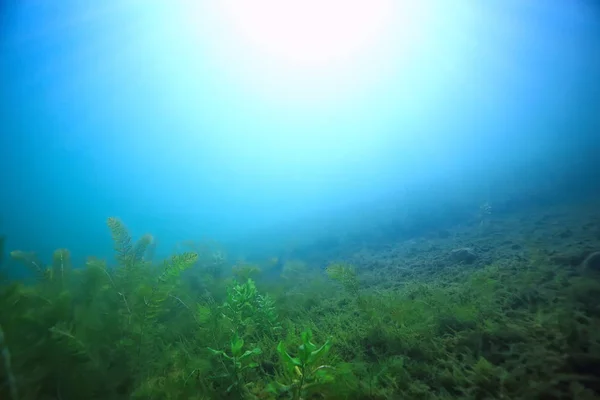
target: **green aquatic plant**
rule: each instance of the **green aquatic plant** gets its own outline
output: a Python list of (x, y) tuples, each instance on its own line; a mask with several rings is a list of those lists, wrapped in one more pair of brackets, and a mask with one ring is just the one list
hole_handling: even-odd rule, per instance
[(115, 251), (115, 258), (118, 264), (118, 267), (115, 272), (123, 288), (122, 292), (125, 295), (132, 290), (136, 283), (147, 275), (149, 263), (146, 259), (146, 253), (153, 243), (154, 239), (151, 235), (147, 234), (134, 242), (127, 228), (122, 221), (115, 217), (111, 217), (107, 219), (107, 225), (110, 231), (113, 242), (113, 247)]
[(223, 315), (231, 322), (234, 331), (243, 337), (248, 336), (258, 337), (264, 334), (271, 336), (281, 331), (281, 326), (279, 323), (273, 300), (266, 294), (260, 294), (253, 280), (249, 279), (243, 284), (235, 282), (227, 289), (227, 299), (222, 307)]
[(329, 265), (326, 269), (326, 273), (329, 278), (338, 282), (342, 285), (349, 295), (354, 296), (358, 296), (359, 292), (359, 283), (355, 267), (346, 264), (340, 263), (334, 263)]
[[(188, 324), (176, 307), (177, 299), (186, 297), (178, 276), (197, 262), (197, 254), (191, 253), (174, 255), (160, 264), (153, 264), (146, 259), (147, 238), (134, 243), (122, 222), (110, 218), (108, 222), (117, 252), (117, 265), (109, 266), (102, 260), (90, 258), (84, 268), (72, 269), (69, 251), (61, 249), (55, 251), (51, 265), (44, 265), (34, 254), (16, 251), (12, 253), (13, 258), (32, 270), (37, 278), (33, 284), (10, 287), (0, 286), (0, 321), (12, 346), (18, 355), (14, 376), (32, 376), (27, 372), (35, 368), (35, 378), (28, 378), (21, 389), (29, 398), (54, 397), (58, 388), (63, 398), (114, 398), (115, 393), (129, 393), (144, 382), (151, 381), (161, 368), (170, 367), (175, 371), (182, 368), (173, 367), (171, 344), (173, 339), (187, 341), (195, 338), (186, 332)], [(6, 373), (0, 367), (0, 398), (9, 397)], [(199, 324), (208, 319), (206, 315), (199, 315)], [(257, 296), (257, 303), (260, 310), (262, 296)], [(170, 382), (186, 382), (185, 377)], [(20, 340), (24, 331), (28, 340)], [(180, 325), (167, 325), (175, 320)], [(203, 338), (208, 338), (202, 329)], [(178, 357), (187, 361), (187, 356)]]
[(257, 368), (258, 364), (255, 360), (257, 356), (261, 354), (261, 350), (258, 346), (248, 350), (244, 350), (244, 340), (234, 333), (231, 339), (230, 344), (229, 355), (226, 351), (220, 350), (216, 350), (209, 347), (207, 348), (213, 355), (218, 357), (224, 362), (223, 365), (226, 371), (224, 375), (218, 376), (220, 378), (226, 378), (231, 382), (226, 390), (228, 394), (234, 389), (241, 393), (247, 392), (247, 382), (246, 377), (249, 370)]
[(0, 357), (4, 374), (6, 381), (6, 385), (8, 386), (11, 400), (18, 400), (18, 392), (16, 380), (12, 368), (11, 357), (10, 352), (7, 345), (5, 341), (5, 335), (1, 325), (0, 328)]
[(134, 268), (144, 261), (144, 257), (147, 250), (154, 241), (152, 236), (147, 234), (134, 243), (126, 227), (121, 220), (115, 217), (109, 217), (107, 220), (107, 226), (109, 227), (114, 245), (114, 249), (116, 253), (116, 258), (120, 265), (127, 269), (125, 270)]
[(10, 253), (12, 259), (27, 267), (34, 275), (39, 286), (41, 294), (51, 301), (51, 297), (57, 296), (62, 292), (68, 291), (69, 287), (69, 282), (72, 277), (72, 266), (70, 252), (66, 249), (58, 249), (53, 252), (52, 261), (51, 265), (46, 265), (39, 259), (35, 253), (15, 250)]
[(247, 331), (253, 327), (255, 323), (253, 318), (257, 312), (257, 303), (258, 291), (254, 282), (252, 279), (248, 279), (246, 282), (241, 284), (235, 281), (227, 289), (227, 298), (222, 308), (223, 314), (233, 325), (233, 330), (243, 336)]
[(330, 338), (322, 346), (318, 346), (312, 343), (312, 331), (308, 329), (301, 333), (302, 344), (299, 345), (295, 357), (289, 354), (284, 343), (280, 342), (277, 347), (284, 370), (287, 383), (274, 382), (270, 386), (270, 390), (275, 393), (288, 393), (291, 399), (296, 400), (305, 399), (317, 390), (323, 385), (334, 381), (333, 366), (322, 363), (331, 349), (332, 343)]
[(70, 252), (66, 249), (59, 249), (54, 251), (53, 256), (52, 263), (50, 271), (50, 279), (55, 282), (58, 290), (64, 290), (68, 289), (71, 277), (72, 266)]
[(242, 264), (233, 267), (232, 272), (235, 277), (237, 281), (245, 281), (254, 277), (258, 275), (262, 272), (260, 268), (256, 266), (249, 264)]
[(90, 350), (91, 342), (89, 345), (76, 335), (74, 323), (59, 322), (49, 329), (50, 334), (54, 341), (61, 344), (61, 348), (72, 361), (79, 361), (82, 365), (85, 364), (96, 367), (100, 366), (100, 362)]
[(169, 297), (175, 286), (175, 281), (181, 272), (191, 267), (197, 260), (197, 255), (194, 253), (185, 253), (180, 255), (175, 255), (163, 262), (162, 271), (158, 277), (152, 282), (147, 283), (140, 287), (134, 294), (137, 314), (135, 324), (133, 325), (135, 336), (137, 336), (137, 365), (141, 367), (145, 358), (151, 355), (151, 348), (152, 343), (147, 340), (147, 330), (152, 327), (156, 327), (160, 316), (163, 312), (163, 306)]
[[(474, 270), (445, 268), (432, 274), (416, 268), (388, 276), (394, 285), (376, 285), (383, 272), (364, 270), (374, 289), (362, 293), (355, 268), (346, 264), (331, 264), (324, 275), (316, 268), (294, 269), (280, 281), (264, 282), (273, 298), (242, 270), (236, 282), (204, 271), (209, 262), (192, 253), (177, 254), (161, 262), (153, 262), (149, 254), (154, 243), (149, 234), (136, 241), (118, 219), (108, 219), (116, 253), (116, 263), (90, 258), (85, 265), (72, 269), (69, 251), (58, 249), (47, 266), (32, 253), (12, 252), (12, 258), (33, 271), (38, 280), (29, 279), (22, 283), (0, 280), (0, 399), (104, 399), (212, 399), (236, 398), (267, 399), (406, 399), (565, 398), (592, 399), (600, 393), (595, 377), (600, 369), (600, 313), (597, 306), (600, 285), (577, 269), (556, 266), (548, 257), (523, 261), (501, 260), (491, 266)], [(333, 348), (329, 339), (321, 346), (314, 343), (310, 331), (303, 332), (296, 347), (292, 338), (301, 326), (311, 326), (316, 336), (326, 332), (337, 339)], [(181, 273), (194, 267), (188, 276), (197, 276), (202, 285), (195, 287), (180, 279)], [(280, 342), (281, 325), (291, 339)], [(361, 294), (358, 303), (351, 302), (351, 294)], [(332, 279), (341, 290), (330, 290)]]
[(15, 250), (10, 253), (11, 258), (16, 261), (20, 263), (29, 269), (34, 275), (36, 279), (40, 282), (46, 282), (50, 280), (51, 273), (51, 269), (44, 265), (35, 252), (26, 252), (18, 250)]
[[(78, 319), (72, 324), (60, 326), (53, 330), (53, 336), (65, 344), (65, 351), (89, 349), (90, 360), (97, 360), (92, 364), (103, 365), (102, 361), (110, 363), (112, 358), (122, 359), (130, 375), (128, 379), (138, 380), (145, 379), (152, 367), (152, 363), (161, 352), (156, 342), (162, 334), (164, 322), (168, 317), (170, 300), (175, 297), (171, 294), (180, 287), (178, 277), (183, 271), (192, 267), (197, 262), (197, 254), (193, 253), (176, 254), (158, 264), (154, 265), (146, 259), (146, 253), (153, 242), (150, 235), (146, 235), (134, 243), (123, 223), (115, 218), (109, 218), (107, 224), (111, 232), (116, 253), (117, 266), (109, 267), (106, 262), (95, 258), (89, 258), (79, 277), (77, 312)], [(98, 331), (104, 332), (103, 336), (98, 336)], [(110, 351), (102, 347), (108, 347), (111, 341)]]
[(141, 309), (141, 326), (145, 326), (146, 321), (156, 317), (160, 307), (175, 287), (178, 276), (197, 262), (199, 254), (191, 252), (173, 255), (168, 259), (163, 261), (156, 276), (149, 262), (145, 260), (146, 253), (154, 241), (151, 235), (145, 235), (134, 243), (125, 226), (119, 219), (112, 217), (107, 220), (107, 224), (110, 230), (116, 253), (116, 258), (119, 264), (112, 276), (105, 264), (93, 259), (91, 266), (98, 268), (103, 271), (118, 294), (130, 314), (137, 309)]
[(260, 324), (264, 327), (263, 330), (267, 335), (272, 336), (277, 334), (282, 331), (282, 327), (279, 321), (278, 315), (276, 311), (275, 304), (274, 300), (267, 294), (262, 295), (260, 293), (257, 299), (258, 311), (257, 318)]

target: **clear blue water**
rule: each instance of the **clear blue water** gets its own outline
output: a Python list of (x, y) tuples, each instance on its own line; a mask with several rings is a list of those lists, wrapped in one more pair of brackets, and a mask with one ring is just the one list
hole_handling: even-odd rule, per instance
[[(2, 126), (0, 137), (0, 230), (8, 235), (7, 247), (34, 250), (48, 257), (55, 248), (68, 247), (79, 261), (89, 254), (108, 255), (112, 246), (103, 221), (114, 215), (125, 221), (135, 236), (151, 231), (160, 241), (159, 252), (170, 253), (181, 240), (210, 237), (244, 253), (263, 247), (272, 252), (290, 243), (378, 225), (420, 205), (424, 214), (445, 203), (477, 209), (484, 202), (494, 203), (498, 210), (509, 203), (551, 201), (597, 194), (600, 81), (600, 15), (594, 3), (582, 1), (525, 5), (518, 1), (477, 3), (464, 1), (452, 6), (428, 3), (412, 38), (400, 27), (382, 33), (386, 53), (362, 55), (308, 74), (310, 67), (276, 66), (266, 71), (269, 59), (235, 41), (234, 28), (209, 19), (209, 2), (150, 3), (133, 1), (80, 2), (67, 0), (59, 2), (3, 2), (0, 44), (0, 94)], [(391, 14), (392, 21), (411, 20), (411, 16)], [(210, 35), (229, 31), (234, 39)]]

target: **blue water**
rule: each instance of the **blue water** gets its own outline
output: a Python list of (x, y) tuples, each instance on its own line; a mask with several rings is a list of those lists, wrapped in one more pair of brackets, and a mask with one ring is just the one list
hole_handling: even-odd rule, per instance
[[(2, 122), (0, 136), (0, 231), (8, 236), (7, 248), (35, 251), (47, 258), (55, 248), (69, 247), (78, 263), (88, 255), (110, 257), (112, 244), (104, 222), (110, 215), (123, 219), (135, 237), (150, 231), (158, 240), (160, 253), (170, 254), (181, 240), (210, 238), (230, 246), (231, 252), (276, 254), (283, 248), (347, 232), (373, 229), (415, 209), (427, 216), (445, 205), (474, 212), (485, 202), (493, 203), (498, 212), (517, 205), (569, 201), (597, 195), (600, 124), (600, 14), (594, 2), (458, 2), (452, 6), (431, 3), (427, 42), (413, 41), (409, 57), (390, 46), (384, 76), (377, 69), (332, 83), (326, 79), (288, 90), (304, 71), (284, 71), (281, 77), (256, 73), (254, 63), (261, 55), (240, 51), (221, 59), (217, 50), (225, 40), (200, 29), (213, 23), (203, 13), (190, 17), (190, 2), (155, 2), (123, 1), (85, 2), (66, 0), (59, 2), (3, 2), (0, 37), (0, 105)], [(337, 90), (335, 85), (352, 84), (353, 80), (370, 82), (359, 89)]]

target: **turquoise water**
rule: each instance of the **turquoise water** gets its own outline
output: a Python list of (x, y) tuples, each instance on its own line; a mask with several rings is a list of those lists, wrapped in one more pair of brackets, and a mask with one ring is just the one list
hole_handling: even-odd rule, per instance
[[(339, 340), (342, 325), (313, 324), (357, 297), (352, 279), (359, 280), (361, 297), (381, 292), (405, 302), (407, 282), (445, 286), (440, 265), (452, 265), (451, 282), (465, 282), (460, 265), (469, 273), (484, 270), (500, 281), (492, 267), (499, 263), (512, 272), (529, 266), (574, 269), (573, 276), (585, 276), (584, 259), (599, 249), (595, 210), (600, 188), (597, 180), (600, 124), (600, 10), (591, 0), (557, 4), (459, 1), (451, 6), (434, 1), (308, 2), (106, 1), (100, 4), (67, 0), (59, 3), (5, 1), (0, 7), (0, 150), (0, 231), (4, 243), (2, 312), (7, 348), (13, 347), (14, 378), (24, 398), (81, 398), (92, 393), (71, 385), (77, 377), (33, 376), (28, 373), (35, 352), (24, 342), (13, 345), (15, 332), (68, 332), (82, 322), (77, 315), (34, 314), (47, 325), (33, 327), (6, 310), (15, 299), (8, 288), (17, 281), (25, 281), (42, 298), (68, 292), (73, 310), (83, 305), (83, 282), (95, 273), (87, 268), (90, 255), (107, 261), (109, 276), (130, 264), (149, 269), (138, 287), (121, 288), (142, 303), (163, 259), (190, 251), (198, 256), (173, 279), (185, 307), (208, 307), (219, 334), (197, 348), (229, 346), (231, 327), (217, 320), (221, 313), (207, 305), (224, 303), (235, 278), (242, 286), (250, 276), (260, 292), (272, 296), (282, 330), (259, 338), (252, 333), (235, 332), (263, 350), (253, 396), (276, 374), (284, 374), (286, 366), (277, 364), (277, 341), (284, 340), (289, 348), (309, 324), (321, 343), (337, 335), (331, 350), (335, 363), (353, 365), (353, 379), (411, 352), (390, 345), (399, 332), (382, 330), (383, 340), (359, 335)], [(56, 249), (68, 249), (69, 264), (79, 275), (57, 292), (45, 293), (33, 279), (31, 251), (44, 268), (63, 253)], [(119, 372), (132, 378), (101, 396), (128, 396), (159, 376), (162, 367), (142, 373), (129, 367)], [(118, 243), (105, 224), (113, 216), (123, 223), (132, 244), (149, 232), (152, 256)], [(381, 298), (347, 306), (346, 318), (365, 329), (399, 317), (391, 310), (377, 322), (363, 319)], [(160, 327), (176, 324), (187, 339), (193, 323), (208, 324), (197, 315), (187, 322), (173, 304), (161, 303)], [(460, 396), (464, 381), (451, 391), (440, 382), (419, 377), (415, 367), (410, 378), (437, 395)], [(94, 367), (136, 362), (124, 354), (106, 356), (104, 343), (93, 350)], [(418, 393), (380, 381), (373, 383), (385, 398), (411, 398)], [(219, 398), (228, 385), (198, 378), (198, 393)], [(527, 280), (517, 274), (511, 284), (520, 295), (523, 284), (549, 284), (548, 292), (562, 292), (552, 282)], [(97, 302), (124, 312), (105, 291), (108, 280), (95, 289)], [(344, 398), (379, 398), (336, 378), (336, 384), (349, 390)], [(107, 337), (144, 342), (137, 327), (123, 337), (112, 331)], [(337, 263), (349, 267), (333, 277), (324, 271)], [(443, 303), (457, 293), (444, 293), (428, 300)], [(469, 391), (471, 398), (498, 398), (500, 391), (489, 396)], [(505, 396), (534, 396), (508, 388)], [(589, 319), (580, 301), (565, 295)], [(181, 366), (189, 374), (209, 367)], [(306, 296), (294, 308), (289, 296)], [(203, 353), (196, 356), (210, 364), (216, 360)], [(188, 388), (171, 398), (190, 398)], [(387, 356), (376, 362), (371, 350)], [(571, 366), (560, 373), (583, 373)], [(8, 384), (2, 385), (0, 395), (9, 395)], [(113, 319), (94, 323), (118, 326)], [(451, 258), (455, 249), (467, 259)], [(510, 363), (499, 364), (512, 374)], [(416, 314), (427, 312), (412, 304)], [(34, 380), (39, 389), (26, 389)], [(584, 384), (597, 395), (598, 387)]]

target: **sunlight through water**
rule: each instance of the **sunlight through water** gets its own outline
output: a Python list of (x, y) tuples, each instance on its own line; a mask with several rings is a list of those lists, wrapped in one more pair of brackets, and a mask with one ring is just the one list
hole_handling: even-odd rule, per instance
[(206, 40), (224, 69), (257, 94), (265, 96), (264, 100), (273, 102), (310, 103), (314, 108), (345, 99), (360, 96), (388, 77), (398, 57), (410, 57), (410, 51), (418, 45), (420, 32), (423, 26), (423, 7), (412, 1), (373, 0), (287, 1), (268, 0), (240, 1), (225, 0), (205, 3), (200, 6), (189, 3), (186, 12), (189, 23), (194, 24), (194, 15), (202, 14), (204, 26), (198, 28), (196, 34)]

